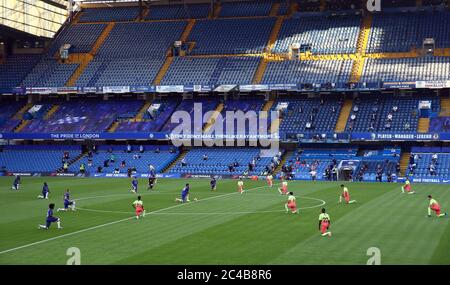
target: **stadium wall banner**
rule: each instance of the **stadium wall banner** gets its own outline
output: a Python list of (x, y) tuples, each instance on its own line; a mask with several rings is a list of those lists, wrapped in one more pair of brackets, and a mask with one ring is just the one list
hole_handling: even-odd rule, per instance
[(444, 80), (440, 81), (416, 81), (415, 86), (417, 88), (437, 89), (448, 88), (450, 88), (450, 80)]
[[(414, 183), (435, 183), (446, 184), (450, 184), (450, 179), (440, 178), (439, 177), (433, 178), (423, 178), (413, 177), (409, 177), (409, 180)], [(399, 177), (398, 180), (398, 182), (403, 182), (407, 179), (404, 177)]]
[(376, 141), (393, 141), (391, 140), (400, 141), (435, 141), (450, 140), (450, 133), (351, 133), (351, 141), (365, 141), (369, 140)]
[(182, 85), (178, 85), (174, 86), (156, 86), (156, 92), (161, 93), (183, 93), (184, 91), (184, 86)]
[[(128, 178), (128, 175), (125, 173), (92, 173), (88, 175), (89, 177), (98, 178)], [(163, 173), (159, 174), (156, 174), (156, 178), (181, 178), (181, 174), (168, 174)], [(131, 177), (144, 178), (148, 178), (150, 174), (140, 173), (136, 173), (131, 175), (133, 176)]]
[(387, 89), (411, 89), (416, 87), (416, 82), (383, 82), (382, 84), (382, 88)]
[(103, 89), (103, 93), (129, 93), (130, 91), (130, 86), (104, 86)]

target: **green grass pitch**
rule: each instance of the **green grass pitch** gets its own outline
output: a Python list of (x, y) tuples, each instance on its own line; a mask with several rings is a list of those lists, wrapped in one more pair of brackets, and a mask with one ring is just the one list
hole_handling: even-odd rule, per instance
[[(137, 195), (130, 193), (130, 179), (50, 178), (22, 178), (22, 188), (18, 193), (10, 189), (13, 178), (2, 177), (0, 181), (0, 264), (65, 264), (69, 258), (66, 253), (69, 247), (78, 247), (81, 252), (81, 264), (362, 264), (366, 264), (370, 257), (366, 251), (372, 246), (380, 249), (381, 264), (450, 264), (450, 218), (427, 218), (427, 194), (432, 194), (439, 202), (444, 211), (450, 210), (450, 190), (448, 185), (426, 184), (413, 184), (416, 195), (401, 194), (400, 184), (358, 183), (347, 183), (352, 199), (358, 200), (356, 204), (346, 205), (337, 203), (340, 192), (339, 182), (315, 182), (290, 181), (289, 190), (294, 192), (301, 211), (299, 215), (284, 213), (285, 196), (280, 196), (274, 188), (267, 187), (265, 181), (245, 181), (245, 188), (250, 190), (242, 194), (237, 193), (237, 180), (219, 180), (217, 192), (210, 192), (208, 179), (159, 179), (155, 191), (146, 191), (146, 180), (140, 180), (139, 187), (147, 213), (146, 218), (134, 220), (131, 205)], [(44, 223), (47, 207), (50, 202), (56, 203), (56, 207), (61, 207), (63, 190), (69, 187), (79, 209), (75, 212), (60, 212), (55, 214), (62, 219), (63, 230), (58, 230), (55, 224), (48, 231), (37, 229), (38, 224)], [(318, 217), (322, 203), (332, 218), (332, 237), (321, 237), (318, 230)], [(179, 205), (174, 201), (187, 181), (191, 184), (191, 201), (196, 196), (200, 201)], [(48, 182), (51, 191), (49, 200), (38, 200), (44, 180)]]

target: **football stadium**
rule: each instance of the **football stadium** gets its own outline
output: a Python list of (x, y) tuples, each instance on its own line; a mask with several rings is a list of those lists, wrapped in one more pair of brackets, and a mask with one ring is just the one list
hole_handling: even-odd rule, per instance
[[(0, 0), (0, 265), (372, 265), (450, 265), (450, 98), (450, 1), (442, 0), (101, 0)], [(228, 279), (271, 279), (268, 272), (256, 272)]]

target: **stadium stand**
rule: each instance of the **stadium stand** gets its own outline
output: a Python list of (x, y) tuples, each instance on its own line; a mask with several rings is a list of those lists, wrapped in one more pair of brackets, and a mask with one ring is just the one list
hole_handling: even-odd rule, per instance
[(0, 167), (7, 170), (9, 172), (54, 172), (62, 166), (62, 160), (64, 152), (68, 152), (70, 158), (74, 158), (80, 154), (81, 150), (80, 146), (67, 146), (45, 145), (12, 145), (3, 147), (0, 157)]
[(352, 67), (352, 60), (333, 60), (323, 61), (307, 60), (303, 61), (297, 60), (287, 60), (285, 61), (274, 61), (268, 63), (261, 83), (271, 83), (275, 84), (280, 83), (326, 83), (349, 82), (350, 74)]
[(139, 7), (116, 7), (112, 8), (92, 8), (84, 9), (81, 13), (77, 21), (81, 23), (84, 22), (99, 22), (122, 21), (132, 21), (136, 19), (139, 14)]
[(50, 118), (40, 118), (32, 119), (28, 125), (24, 127), (21, 132), (25, 133), (72, 132), (97, 132), (106, 131), (111, 124), (115, 121), (118, 115), (139, 110), (142, 105), (142, 101), (120, 100), (111, 101), (83, 100), (74, 100), (67, 102), (56, 102), (52, 101), (52, 103), (57, 109)]
[(0, 92), (8, 90), (12, 88), (20, 86), (22, 81), (40, 59), (40, 55), (12, 55), (5, 58), (4, 63), (0, 62)]
[(188, 38), (188, 42), (195, 42), (195, 46), (191, 53), (192, 54), (244, 54), (261, 53), (264, 49), (268, 41), (273, 26), (275, 22), (275, 18), (263, 18), (261, 19), (227, 19), (205, 20), (197, 21)]
[[(108, 146), (99, 146), (97, 153), (92, 152), (91, 163), (89, 163), (89, 154), (85, 153), (81, 159), (70, 165), (69, 171), (78, 172), (81, 164), (84, 164), (86, 168), (86, 172), (93, 173), (95, 172), (100, 173), (98, 167), (102, 168), (101, 173), (127, 173), (129, 168), (138, 173), (148, 173), (149, 169), (149, 165), (153, 165), (157, 173), (161, 173), (178, 155), (178, 151), (170, 152), (168, 146), (143, 145), (144, 149), (142, 153), (139, 150), (139, 146), (132, 146), (132, 151), (128, 153), (126, 145), (120, 145)], [(121, 166), (123, 161), (125, 161), (125, 166)]]
[[(418, 156), (418, 160), (414, 160), (414, 166), (409, 166), (406, 173), (409, 177), (424, 179), (434, 179), (439, 178), (448, 179), (450, 175), (450, 147), (414, 147), (411, 149), (411, 153)], [(433, 155), (437, 155), (437, 159), (433, 162)], [(434, 168), (434, 171), (430, 170)]]
[(448, 79), (448, 74), (450, 74), (450, 57), (422, 57), (420, 58), (406, 58), (384, 59), (377, 59), (367, 58), (365, 64), (361, 79), (362, 82), (393, 82), (398, 81), (403, 82), (421, 80), (427, 81), (442, 80)]
[(208, 58), (182, 57), (176, 57), (161, 82), (164, 85), (213, 84), (250, 84), (251, 82), (259, 62), (259, 58), (245, 57), (230, 57)]
[(436, 113), (439, 112), (439, 98), (426, 96), (418, 97), (409, 97), (411, 96), (389, 98), (383, 97), (371, 97), (359, 96), (353, 103), (351, 114), (348, 119), (346, 129), (347, 131), (360, 132), (414, 132), (417, 130), (419, 117), (418, 110), (418, 105), (420, 100), (431, 100), (432, 112)]
[[(185, 166), (180, 162), (170, 169), (169, 173), (193, 174), (214, 175), (242, 175), (247, 170), (249, 175), (259, 175), (264, 172), (271, 162), (273, 158), (269, 157), (258, 157), (260, 150), (256, 148), (233, 148), (231, 152), (229, 148), (196, 148), (189, 151), (184, 158)], [(256, 166), (252, 171), (248, 171), (249, 164), (255, 158)], [(231, 172), (229, 167), (235, 163), (237, 163), (233, 168)], [(204, 155), (208, 156), (206, 160), (204, 159)]]
[(17, 102), (13, 101), (1, 101), (0, 108), (0, 132), (8, 132), (13, 130), (20, 122), (20, 118), (14, 118), (14, 116), (19, 110), (19, 109), (25, 105), (25, 102), (21, 101)]
[(414, 12), (408, 11), (402, 12), (397, 9), (390, 13), (388, 9), (384, 9), (384, 12), (373, 16), (372, 25), (370, 31), (369, 40), (367, 48), (367, 53), (386, 52), (404, 52), (409, 51), (414, 48), (421, 48), (425, 38), (434, 38), (436, 48), (446, 47), (450, 47), (450, 13), (444, 6), (442, 10), (430, 9)]
[(151, 6), (148, 15), (144, 18), (147, 20), (157, 20), (180, 19), (196, 19), (207, 18), (210, 12), (211, 4), (188, 4), (184, 5), (157, 5)]
[(361, 19), (361, 17), (356, 15), (335, 16), (325, 17), (319, 13), (315, 14), (299, 13), (297, 18), (286, 19), (283, 23), (278, 38), (275, 43), (273, 50), (274, 53), (287, 53), (292, 44), (297, 43), (313, 53), (329, 54), (344, 53), (355, 53)]
[(272, 6), (272, 1), (268, 0), (261, 1), (257, 1), (235, 2), (226, 2), (222, 3), (220, 12), (219, 17), (233, 17), (256, 16), (268, 16)]

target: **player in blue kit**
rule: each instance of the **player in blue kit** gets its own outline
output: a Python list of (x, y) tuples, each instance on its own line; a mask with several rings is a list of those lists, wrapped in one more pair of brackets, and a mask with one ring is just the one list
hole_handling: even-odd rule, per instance
[(148, 180), (148, 186), (147, 190), (152, 190), (154, 186), (156, 183), (156, 174), (154, 169), (152, 165), (151, 164), (150, 168)]
[(49, 204), (49, 208), (47, 212), (46, 223), (45, 225), (40, 225), (39, 224), (38, 229), (44, 229), (48, 230), (51, 224), (52, 223), (56, 222), (58, 227), (58, 229), (62, 229), (60, 222), (60, 218), (55, 217), (53, 216), (53, 212), (55, 205), (55, 204), (51, 203), (53, 204)]
[(48, 185), (45, 181), (42, 189), (42, 194), (37, 197), (40, 199), (48, 199), (48, 195), (50, 192)]
[(215, 177), (212, 177), (211, 181), (210, 182), (211, 187), (211, 191), (216, 191), (217, 181)]
[(70, 192), (67, 188), (65, 195), (64, 193), (64, 208), (58, 208), (57, 211), (68, 211), (69, 209), (69, 208), (73, 211), (75, 211), (75, 201), (71, 200), (70, 197)]
[[(186, 202), (190, 202), (189, 198), (190, 194), (189, 195), (190, 187), (188, 183), (187, 183), (183, 189), (181, 193), (181, 200), (180, 198), (176, 198), (175, 201), (178, 202), (184, 203)], [(194, 201), (197, 201), (197, 198), (194, 198)]]
[(12, 190), (19, 190), (21, 181), (21, 177), (19, 175), (15, 177), (12, 187)]
[(138, 191), (138, 182), (137, 177), (134, 177), (131, 184), (132, 184), (132, 188), (130, 192), (135, 193), (139, 192)]

